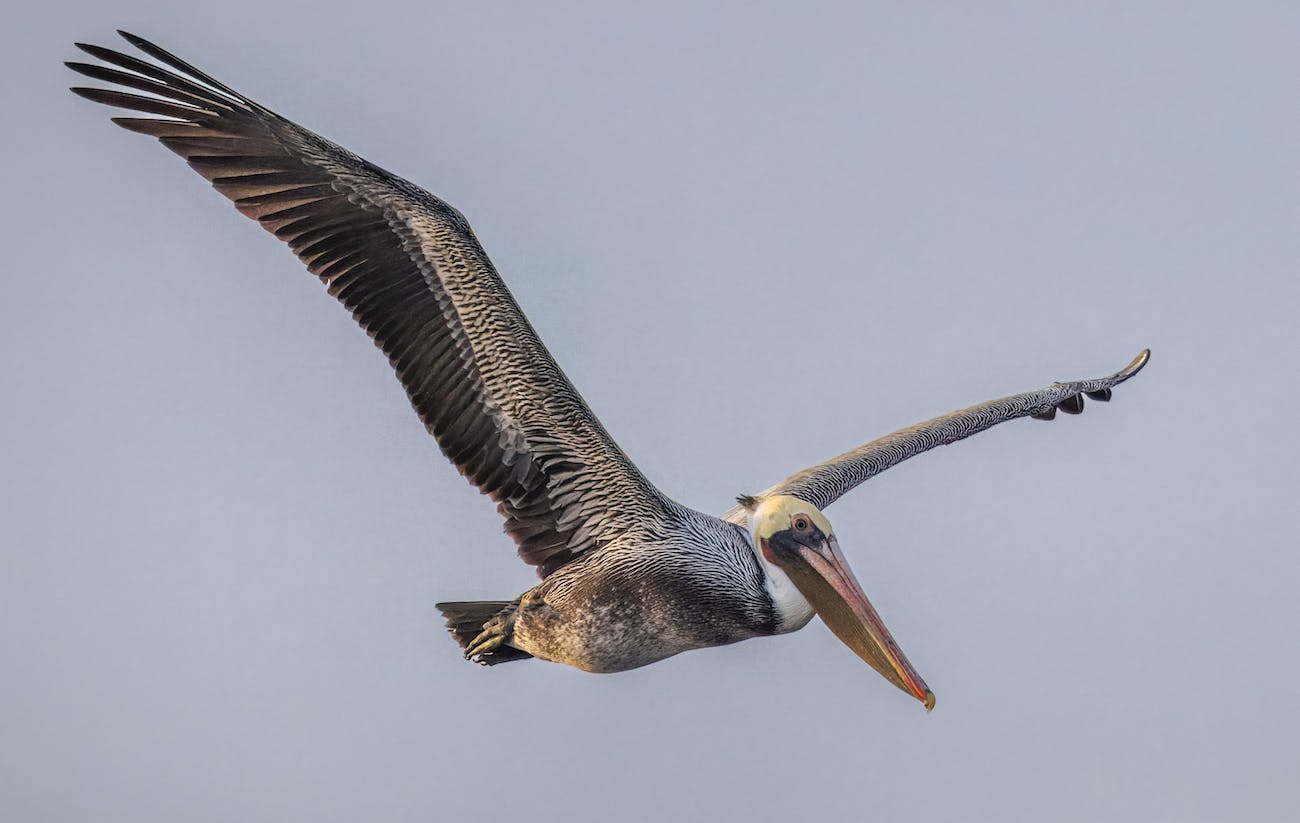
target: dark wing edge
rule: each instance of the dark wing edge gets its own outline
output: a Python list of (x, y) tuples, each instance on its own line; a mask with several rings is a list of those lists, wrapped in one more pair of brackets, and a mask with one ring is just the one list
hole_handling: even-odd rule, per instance
[[(1103, 378), (1055, 383), (1044, 389), (1008, 396), (947, 414), (904, 428), (793, 475), (764, 491), (758, 497), (781, 494), (797, 497), (823, 509), (860, 484), (905, 460), (939, 446), (954, 443), (1004, 422), (1023, 417), (1050, 420), (1055, 418), (1058, 409), (1071, 415), (1083, 412), (1085, 396), (1098, 401), (1110, 401), (1114, 388), (1137, 374), (1150, 360), (1150, 349), (1144, 349), (1122, 370)], [(741, 525), (747, 520), (747, 508), (738, 504), (722, 518)]]
[(579, 555), (666, 518), (674, 505), (646, 480), (607, 433), (537, 337), (461, 215), (445, 202), (263, 107), (145, 39), (118, 32), (155, 63), (95, 45), (76, 45), (103, 64), (68, 62), (71, 70), (119, 88), (72, 88), (88, 100), (153, 116), (112, 118), (122, 128), (154, 137), (183, 158), (244, 214), (284, 241), (350, 312), (389, 359), (414, 408), (447, 457), (481, 491), (496, 500), (521, 557), (543, 576)]

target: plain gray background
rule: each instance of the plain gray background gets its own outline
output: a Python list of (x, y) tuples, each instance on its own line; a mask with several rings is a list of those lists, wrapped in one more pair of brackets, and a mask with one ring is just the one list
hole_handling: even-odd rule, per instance
[[(124, 2), (50, 2), (10, 16), (3, 36), (4, 260), (0, 638), (0, 818), (16, 821), (557, 820), (1294, 820), (1300, 810), (1296, 640), (1300, 199), (1300, 13), (1295, 3), (847, 4), (840, 7), (648, 5), (638, 12), (580, 4)], [(713, 513), (795, 470), (913, 421), (1003, 394), (1115, 370), (1148, 345), (1153, 363), (1111, 402), (1050, 424), (1022, 420), (890, 470), (828, 511), (860, 580), (939, 699), (932, 716), (857, 660), (817, 622), (795, 635), (684, 655), (636, 672), (599, 677), (536, 661), (483, 669), (463, 663), (432, 609), (437, 599), (510, 598), (532, 584), (493, 510), (437, 453), (380, 354), (296, 261), (155, 142), (112, 127), (106, 110), (67, 94), (74, 39), (115, 45), (116, 26), (148, 36), (262, 102), (445, 197), (463, 210), (558, 360), (630, 455), (671, 496)], [(794, 383), (818, 385), (819, 404), (792, 402)]]

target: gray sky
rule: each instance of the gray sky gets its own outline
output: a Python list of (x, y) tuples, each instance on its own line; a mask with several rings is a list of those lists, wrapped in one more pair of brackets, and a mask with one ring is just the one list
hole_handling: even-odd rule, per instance
[[(20, 821), (567, 820), (629, 819), (1292, 820), (1298, 812), (1297, 410), (1300, 12), (1295, 4), (866, 5), (812, 13), (781, 4), (699, 10), (656, 3), (635, 14), (572, 4), (53, 2), (8, 20), (2, 49), (6, 298), (0, 302), (0, 357), (6, 384), (0, 431), (0, 819)], [(1155, 350), (1148, 370), (1079, 418), (1017, 422), (890, 470), (827, 512), (864, 586), (939, 699), (930, 717), (815, 624), (797, 634), (685, 655), (629, 674), (595, 676), (536, 661), (484, 669), (463, 663), (432, 609), (438, 599), (510, 598), (532, 584), (493, 510), (437, 453), (379, 353), (293, 258), (154, 142), (111, 127), (107, 111), (65, 93), (73, 39), (113, 45), (117, 26), (146, 35), (267, 105), (450, 200), (464, 212), (550, 348), (629, 455), (669, 494), (704, 511), (899, 426), (994, 396), (1115, 370), (1145, 345)], [(823, 406), (790, 406), (782, 375), (819, 383)]]

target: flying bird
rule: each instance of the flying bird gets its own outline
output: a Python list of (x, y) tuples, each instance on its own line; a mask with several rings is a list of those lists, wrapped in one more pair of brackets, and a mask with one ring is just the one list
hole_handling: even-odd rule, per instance
[(115, 124), (154, 138), (179, 155), (243, 213), (282, 240), (348, 310), (388, 358), (420, 419), (446, 456), (469, 481), (496, 502), (521, 559), (535, 568), (542, 582), (511, 600), (437, 603), (466, 658), (488, 665), (534, 657), (594, 672), (616, 672), (646, 665), (685, 651), (798, 630), (816, 613), (843, 642), (891, 683), (933, 708), (935, 696), (901, 651), (857, 581), (822, 510), (862, 482), (910, 457), (1023, 416), (1050, 421), (1058, 410), (1078, 415), (1086, 397), (1102, 401), (1148, 362), (1149, 350), (1109, 377), (1066, 382), (976, 405), (905, 428), (790, 476), (718, 517), (690, 509), (665, 496), (639, 471), (605, 429), (554, 360), (511, 295), (463, 216), (445, 201), (269, 110), (139, 36), (118, 32), (149, 60), (94, 45), (76, 44), (99, 63), (68, 62), (69, 68), (114, 88), (72, 88), (82, 98), (149, 116), (113, 117)]

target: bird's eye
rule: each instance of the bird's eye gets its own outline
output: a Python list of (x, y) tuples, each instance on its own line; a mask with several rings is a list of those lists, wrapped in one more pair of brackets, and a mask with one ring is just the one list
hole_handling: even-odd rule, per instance
[(796, 530), (801, 532), (805, 532), (809, 530), (810, 526), (809, 520), (803, 516), (798, 516), (793, 520), (793, 525)]

